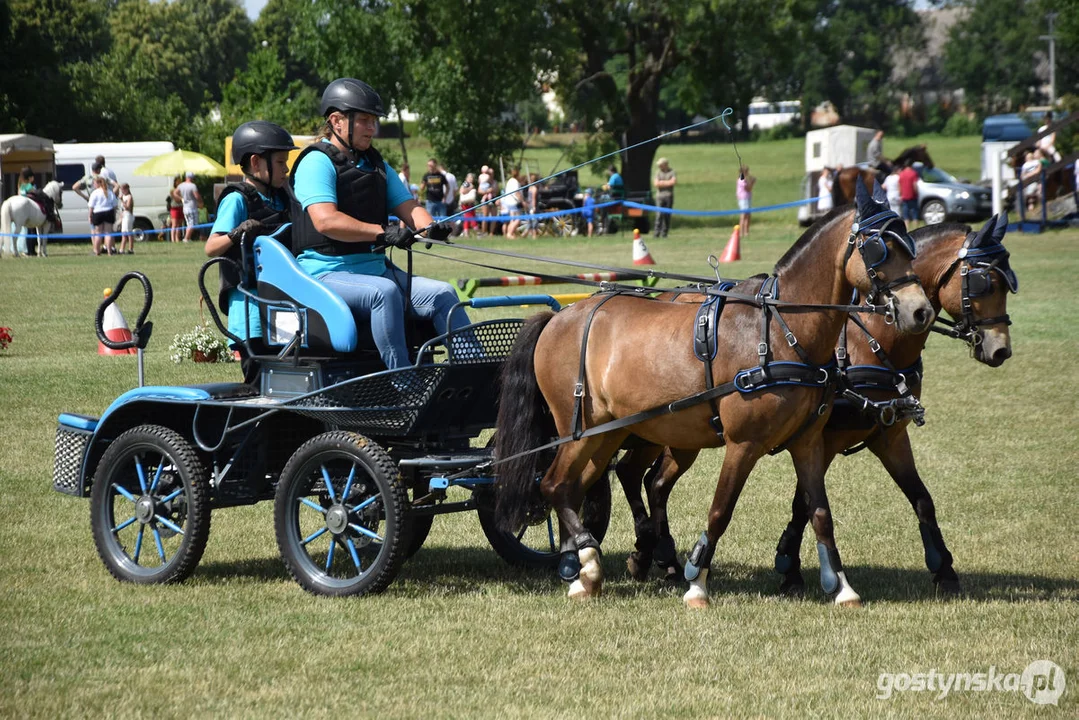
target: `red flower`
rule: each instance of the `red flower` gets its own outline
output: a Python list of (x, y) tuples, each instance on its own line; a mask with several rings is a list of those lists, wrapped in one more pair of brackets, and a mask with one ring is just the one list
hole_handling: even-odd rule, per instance
[(12, 341), (11, 329), (7, 327), (0, 327), (0, 350), (5, 350)]

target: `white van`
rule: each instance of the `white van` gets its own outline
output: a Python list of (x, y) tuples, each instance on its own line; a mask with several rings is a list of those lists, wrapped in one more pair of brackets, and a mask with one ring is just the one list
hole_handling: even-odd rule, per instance
[[(62, 217), (64, 235), (90, 235), (88, 204), (72, 190), (76, 182), (88, 176), (96, 157), (104, 156), (106, 166), (114, 172), (119, 183), (129, 183), (133, 195), (135, 213), (134, 228), (146, 231), (163, 229), (162, 215), (167, 216), (166, 200), (172, 188), (172, 178), (168, 176), (139, 176), (134, 174), (134, 169), (149, 159), (174, 150), (172, 142), (81, 143), (54, 143), (55, 153), (56, 178), (64, 184)], [(117, 230), (121, 215), (117, 212)]]

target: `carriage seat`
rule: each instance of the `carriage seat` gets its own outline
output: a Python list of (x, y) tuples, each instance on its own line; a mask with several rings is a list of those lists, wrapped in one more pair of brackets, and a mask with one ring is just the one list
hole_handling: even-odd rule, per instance
[(290, 301), (298, 305), (306, 327), (306, 336), (301, 347), (306, 353), (325, 354), (351, 353), (356, 351), (359, 343), (356, 322), (350, 309), (340, 297), (301, 268), (292, 253), (278, 241), (264, 235), (254, 241), (256, 293), (270, 303), (261, 307), (264, 342), (271, 346), (285, 346), (299, 330), (299, 322), (293, 309), (285, 304), (276, 304), (272, 301)]

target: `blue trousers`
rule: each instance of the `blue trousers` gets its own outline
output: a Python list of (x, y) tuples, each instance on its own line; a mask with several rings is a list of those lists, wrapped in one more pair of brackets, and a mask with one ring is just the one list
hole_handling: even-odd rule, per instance
[[(410, 362), (404, 326), (404, 292), (408, 275), (397, 267), (389, 266), (379, 276), (346, 272), (332, 272), (320, 275), (317, 279), (338, 294), (350, 308), (360, 327), (369, 324), (375, 344), (386, 367), (391, 370), (409, 366)], [(412, 311), (415, 316), (433, 320), (436, 332), (440, 334), (466, 326), (470, 322), (463, 308), (458, 308), (451, 319), (450, 311), (458, 301), (457, 293), (450, 284), (414, 275), (412, 279), (411, 294)]]
[(447, 203), (441, 202), (425, 201), (425, 208), (432, 217), (436, 220), (447, 217)]

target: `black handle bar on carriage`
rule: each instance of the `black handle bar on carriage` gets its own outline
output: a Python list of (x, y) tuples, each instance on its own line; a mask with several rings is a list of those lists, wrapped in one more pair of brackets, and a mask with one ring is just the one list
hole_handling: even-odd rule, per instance
[[(144, 361), (143, 352), (149, 341), (152, 334), (153, 324), (146, 321), (153, 303), (153, 290), (149, 280), (142, 272), (132, 271), (123, 275), (113, 290), (100, 304), (95, 315), (95, 328), (98, 339), (106, 347), (113, 350), (137, 349), (138, 381), (140, 387), (144, 386)], [(127, 283), (131, 279), (137, 279), (142, 285), (144, 297), (143, 305), (134, 327), (130, 329), (132, 334), (132, 339), (127, 341), (114, 341), (107, 337), (104, 328), (104, 315), (108, 307), (117, 301)]]

